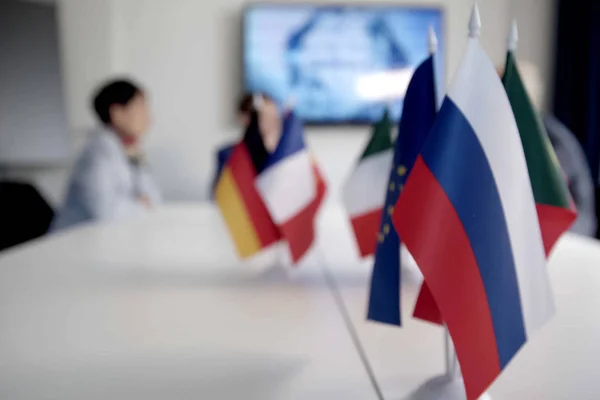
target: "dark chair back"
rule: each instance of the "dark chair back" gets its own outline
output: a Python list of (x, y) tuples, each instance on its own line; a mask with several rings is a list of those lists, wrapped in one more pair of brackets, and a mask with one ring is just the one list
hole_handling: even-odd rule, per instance
[(35, 187), (27, 183), (9, 182), (0, 182), (0, 251), (39, 237), (47, 233), (54, 216), (54, 211)]

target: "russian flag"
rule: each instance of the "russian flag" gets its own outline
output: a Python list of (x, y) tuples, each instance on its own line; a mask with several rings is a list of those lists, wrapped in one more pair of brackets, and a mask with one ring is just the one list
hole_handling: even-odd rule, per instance
[(293, 262), (297, 262), (307, 251), (311, 246), (315, 238), (314, 222), (316, 215), (325, 195), (326, 187), (324, 180), (305, 144), (302, 123), (292, 112), (288, 112), (284, 120), (281, 138), (274, 152), (268, 157), (264, 166), (256, 181), (256, 186), (264, 201), (274, 222), (278, 227), (283, 237), (287, 240)]
[(532, 334), (554, 315), (554, 304), (547, 270), (543, 243), (530, 181), (518, 129), (505, 91), (492, 63), (481, 48), (475, 38), (469, 40), (467, 51), (431, 131), (417, 160), (395, 209), (393, 222), (408, 249), (414, 257), (439, 308), (453, 340), (461, 367), (468, 399), (477, 399), (498, 376)]

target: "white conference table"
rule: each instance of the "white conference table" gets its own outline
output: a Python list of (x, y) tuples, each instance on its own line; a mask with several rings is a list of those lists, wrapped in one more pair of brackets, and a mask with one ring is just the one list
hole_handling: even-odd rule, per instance
[[(342, 211), (335, 206), (325, 209), (319, 224), (321, 253), (315, 250), (299, 268), (288, 268), (277, 249), (242, 264), (236, 258), (219, 215), (211, 205), (178, 205), (157, 210), (149, 217), (125, 223), (89, 226), (39, 240), (0, 254), (0, 399), (236, 399), (376, 399), (375, 394), (319, 267), (325, 262), (335, 277), (386, 399), (401, 399), (428, 378), (443, 371), (443, 335), (441, 329), (408, 318), (419, 279), (406, 276), (403, 296), (405, 325), (401, 330), (364, 321), (370, 271), (369, 261), (358, 262)], [(600, 318), (595, 317), (600, 304), (600, 245), (590, 240), (565, 236), (554, 253), (550, 266), (559, 315), (523, 350), (489, 391), (495, 399), (547, 399), (598, 398), (600, 390)]]
[[(563, 236), (551, 254), (549, 265), (550, 275), (556, 301), (557, 315), (530, 340), (506, 368), (490, 389), (489, 393), (493, 399), (527, 400), (534, 399), (600, 399), (600, 242), (575, 235), (568, 234)], [(412, 319), (411, 315), (420, 286), (420, 280), (415, 279), (414, 267), (402, 270), (404, 277), (402, 291), (403, 329), (365, 322), (365, 305), (368, 298), (368, 287), (371, 261), (367, 261), (363, 273), (361, 285), (341, 285), (344, 301), (352, 315), (352, 319), (371, 362), (386, 399), (403, 399), (427, 379), (445, 373), (444, 346), (444, 331), (439, 327)], [(332, 232), (344, 224), (344, 212), (339, 208), (330, 210), (326, 216), (327, 223), (323, 223), (320, 230)], [(340, 249), (347, 246), (332, 246), (330, 251), (337, 252), (327, 258), (341, 259)], [(343, 281), (344, 271), (337, 269), (338, 280)]]

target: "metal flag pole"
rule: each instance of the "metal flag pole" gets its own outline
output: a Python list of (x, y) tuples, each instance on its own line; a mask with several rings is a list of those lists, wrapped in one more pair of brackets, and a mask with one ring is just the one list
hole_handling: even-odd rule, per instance
[(456, 353), (453, 344), (452, 340), (447, 327), (444, 324), (445, 349), (446, 374), (448, 378), (453, 380), (460, 377), (460, 371), (458, 367), (458, 362)]
[(453, 374), (453, 357), (451, 353), (453, 353), (453, 349), (451, 349), (452, 344), (451, 343), (451, 339), (447, 328), (444, 324), (444, 338), (445, 356), (445, 360), (446, 374), (451, 378)]
[[(320, 267), (326, 283), (331, 293), (337, 308), (340, 314), (367, 375), (372, 387), (376, 394), (378, 400), (385, 400), (380, 386), (376, 378), (372, 367), (366, 354), (366, 352), (361, 342), (356, 328), (352, 322), (349, 312), (343, 300), (341, 293), (333, 276), (328, 267), (329, 263), (322, 248), (319, 244), (319, 235), (315, 236), (315, 250), (318, 255), (319, 263)], [(287, 100), (284, 107), (291, 112), (296, 102), (295, 96), (291, 95)]]
[(359, 356), (367, 374), (371, 384), (379, 400), (384, 400), (384, 396), (376, 378), (363, 346), (360, 340), (356, 329), (350, 317), (350, 315), (341, 295), (341, 293), (333, 276), (327, 267), (328, 263), (324, 253), (320, 246), (317, 246), (316, 249), (319, 255), (320, 262), (319, 262), (325, 281), (331, 292), (337, 307), (341, 315), (356, 350)]

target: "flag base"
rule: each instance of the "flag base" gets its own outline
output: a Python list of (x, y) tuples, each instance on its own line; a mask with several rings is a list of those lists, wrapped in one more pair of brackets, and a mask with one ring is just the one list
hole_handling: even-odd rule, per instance
[[(463, 381), (461, 377), (453, 378), (449, 375), (443, 375), (432, 378), (423, 384), (415, 391), (402, 400), (466, 400), (466, 396)], [(479, 400), (491, 400), (491, 397), (486, 393), (479, 398)]]

